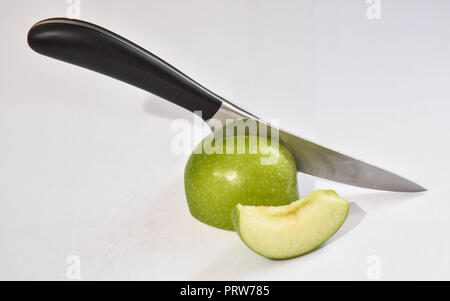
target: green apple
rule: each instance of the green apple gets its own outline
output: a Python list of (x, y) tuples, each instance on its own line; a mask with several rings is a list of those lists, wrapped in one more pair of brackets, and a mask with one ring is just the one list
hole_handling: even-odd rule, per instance
[(318, 190), (305, 197), (286, 206), (246, 206), (238, 204), (232, 213), (232, 219), (236, 231), (246, 245), (255, 252), (266, 257), (276, 259), (285, 259), (295, 257), (309, 252), (317, 248), (335, 234), (345, 221), (349, 211), (349, 203), (332, 190)]
[[(231, 212), (238, 203), (245, 205), (286, 205), (298, 199), (297, 171), (294, 157), (286, 148), (264, 137), (250, 136), (231, 136), (212, 142), (214, 146), (222, 146), (226, 150), (226, 146), (229, 139), (234, 139), (233, 148), (222, 153), (204, 151), (204, 144), (199, 144), (190, 157), (185, 168), (185, 191), (189, 209), (192, 215), (200, 221), (209, 225), (228, 230), (234, 230), (231, 218)], [(245, 145), (245, 153), (239, 153), (239, 146)], [(252, 145), (255, 141), (259, 147), (252, 151)]]

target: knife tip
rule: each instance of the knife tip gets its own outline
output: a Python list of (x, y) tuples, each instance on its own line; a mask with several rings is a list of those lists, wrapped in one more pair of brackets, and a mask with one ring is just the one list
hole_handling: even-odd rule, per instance
[(423, 192), (428, 191), (427, 189), (417, 184), (415, 184), (414, 189), (413, 187), (410, 191), (409, 189), (409, 192)]

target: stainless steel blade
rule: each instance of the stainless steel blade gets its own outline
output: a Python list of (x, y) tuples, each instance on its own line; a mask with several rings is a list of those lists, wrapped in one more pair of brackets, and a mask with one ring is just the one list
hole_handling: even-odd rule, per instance
[[(380, 190), (400, 192), (414, 192), (427, 191), (423, 187), (409, 180), (385, 170), (317, 144), (313, 142), (280, 129), (278, 129), (280, 143), (293, 153), (295, 158), (298, 171), (315, 176), (346, 184), (367, 188)], [(224, 103), (217, 113), (212, 119), (218, 120), (225, 125), (226, 121), (231, 119), (235, 120), (242, 119), (253, 119), (260, 123), (263, 123), (269, 127), (268, 132), (270, 132), (271, 126), (266, 122), (228, 103)]]
[(380, 190), (403, 192), (418, 192), (427, 190), (415, 183), (397, 175), (385, 170), (343, 154), (324, 147), (312, 142), (281, 130), (279, 131), (280, 143), (292, 152), (296, 160), (298, 171), (335, 181), (356, 186)]

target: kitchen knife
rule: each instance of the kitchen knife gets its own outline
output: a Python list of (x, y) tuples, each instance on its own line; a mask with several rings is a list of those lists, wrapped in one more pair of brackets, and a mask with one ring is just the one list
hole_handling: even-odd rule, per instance
[[(267, 123), (203, 87), (178, 70), (146, 50), (106, 29), (90, 23), (78, 20), (62, 18), (53, 18), (36, 23), (30, 30), (28, 34), (28, 44), (32, 49), (41, 54), (86, 68), (120, 80), (150, 92), (182, 107), (193, 112), (202, 111), (202, 118), (207, 122), (211, 120), (220, 120), (224, 125), (227, 120), (252, 119), (269, 126)], [(417, 192), (427, 190), (422, 187), (406, 179), (385, 170), (324, 147), (305, 139), (279, 129), (279, 142), (293, 153), (296, 161), (298, 171), (323, 178), (347, 184), (373, 189), (404, 192)]]

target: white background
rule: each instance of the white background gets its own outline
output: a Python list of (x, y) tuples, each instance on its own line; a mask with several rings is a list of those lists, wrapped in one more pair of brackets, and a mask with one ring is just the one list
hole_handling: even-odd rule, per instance
[(81, 279), (207, 280), (368, 280), (450, 279), (449, 129), (450, 95), (450, 1), (386, 0), (381, 1), (381, 20), (369, 20), (366, 13), (369, 6), (364, 0), (318, 1), (113, 1), (109, 0), (81, 1), (81, 18), (111, 29), (158, 55), (213, 91), (266, 119), (278, 118), (282, 128), (400, 174), (426, 187), (428, 192), (416, 194), (378, 192), (334, 183), (299, 174), (300, 193), (304, 196), (314, 189), (332, 188), (352, 203), (350, 216), (343, 228), (325, 246), (306, 256), (284, 261), (272, 261), (250, 252), (233, 232), (219, 230), (200, 223), (190, 216), (184, 195), (183, 172), (187, 156), (171, 153), (172, 121), (178, 118), (193, 119), (190, 113), (141, 90), (101, 75), (39, 55), (28, 48), (25, 35), (32, 24), (47, 17), (65, 16), (69, 5), (65, 0), (29, 1), (2, 1), (0, 5), (0, 212), (0, 279), (67, 279), (68, 255), (77, 255), (81, 261)]

